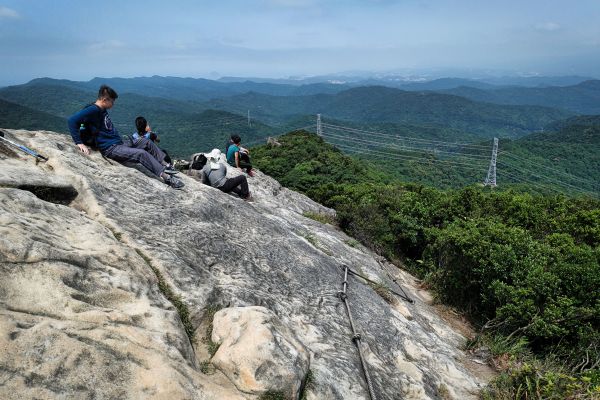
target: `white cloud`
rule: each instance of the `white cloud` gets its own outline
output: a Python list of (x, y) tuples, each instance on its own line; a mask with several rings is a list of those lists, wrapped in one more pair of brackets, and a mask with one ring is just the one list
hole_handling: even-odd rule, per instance
[(549, 21), (541, 23), (539, 23), (534, 26), (536, 30), (541, 31), (548, 32), (552, 32), (557, 31), (561, 29), (561, 25), (557, 23)]
[(18, 12), (12, 9), (2, 6), (0, 6), (0, 18), (20, 18), (20, 16)]

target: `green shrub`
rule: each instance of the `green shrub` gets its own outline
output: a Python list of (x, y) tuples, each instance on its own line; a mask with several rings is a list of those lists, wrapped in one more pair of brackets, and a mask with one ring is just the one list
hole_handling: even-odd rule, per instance
[(314, 220), (321, 223), (326, 224), (334, 225), (335, 223), (335, 217), (329, 214), (320, 213), (308, 211), (301, 214), (306, 217)]

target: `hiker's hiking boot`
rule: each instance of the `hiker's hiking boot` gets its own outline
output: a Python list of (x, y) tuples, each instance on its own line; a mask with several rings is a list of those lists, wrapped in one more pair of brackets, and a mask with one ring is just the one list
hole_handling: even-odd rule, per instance
[(249, 202), (254, 202), (254, 199), (252, 195), (251, 194), (249, 195), (245, 198), (244, 197), (244, 201)]
[(167, 177), (169, 178), (165, 179), (165, 183), (175, 189), (180, 189), (184, 187), (185, 185), (181, 180), (173, 176), (169, 176)]

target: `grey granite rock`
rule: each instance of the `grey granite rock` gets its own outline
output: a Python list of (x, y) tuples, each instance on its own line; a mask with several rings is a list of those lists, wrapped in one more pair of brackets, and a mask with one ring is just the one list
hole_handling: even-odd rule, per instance
[[(304, 212), (334, 214), (304, 196), (281, 187), (276, 181), (259, 172), (248, 181), (256, 201), (251, 204), (182, 175), (186, 187), (178, 192), (135, 170), (104, 159), (97, 153), (87, 156), (77, 152), (67, 136), (45, 132), (8, 131), (9, 136), (51, 158), (47, 163), (37, 163), (30, 157), (0, 153), (0, 392), (0, 398), (116, 398), (255, 399), (258, 395), (245, 393), (210, 363), (211, 327), (214, 310), (232, 307), (265, 307), (308, 353), (310, 382), (301, 389), (306, 399), (368, 399), (366, 386), (345, 310), (336, 293), (342, 288), (342, 264), (397, 291), (392, 275), (416, 303), (410, 304), (396, 298), (390, 306), (368, 283), (352, 276), (349, 281), (348, 296), (378, 399), (475, 399), (483, 381), (465, 366), (461, 346), (465, 339), (440, 318), (410, 276), (355, 243), (336, 228), (304, 217)], [(265, 378), (261, 390), (281, 391), (281, 387)], [(52, 194), (35, 188), (54, 188)], [(307, 375), (300, 366), (297, 376)]]
[(220, 370), (243, 392), (260, 394), (269, 390), (282, 393), (288, 398), (298, 398), (309, 369), (309, 354), (306, 348), (297, 340), (292, 332), (268, 309), (259, 306), (227, 307), (214, 314), (212, 339), (219, 347), (211, 361)]

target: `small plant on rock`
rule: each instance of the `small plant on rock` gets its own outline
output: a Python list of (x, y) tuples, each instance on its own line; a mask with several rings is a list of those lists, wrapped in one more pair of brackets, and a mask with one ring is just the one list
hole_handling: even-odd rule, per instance
[(282, 391), (277, 391), (269, 390), (261, 395), (258, 400), (288, 400), (285, 395)]

